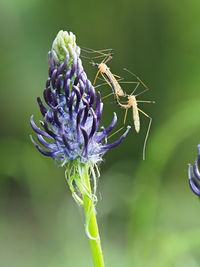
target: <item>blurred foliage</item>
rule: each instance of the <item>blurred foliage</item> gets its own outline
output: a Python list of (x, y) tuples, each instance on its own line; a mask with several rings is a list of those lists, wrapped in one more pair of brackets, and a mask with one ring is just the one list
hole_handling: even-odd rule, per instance
[[(200, 19), (199, 14), (200, 2), (196, 0), (186, 1), (131, 0), (117, 1), (75, 1), (1, 0), (0, 7), (1, 92), (1, 128), (0, 145), (1, 149), (0, 182), (0, 203), (1, 207), (0, 220), (1, 233), (0, 244), (0, 265), (4, 267), (67, 266), (92, 266), (92, 262), (89, 245), (83, 226), (84, 221), (82, 212), (73, 201), (64, 179), (64, 169), (56, 168), (51, 160), (39, 154), (30, 142), (28, 135), (32, 132), (29, 123), (30, 114), (34, 114), (36, 120), (40, 118), (39, 110), (35, 98), (42, 95), (48, 71), (46, 56), (59, 29), (70, 31), (77, 35), (77, 45), (95, 49), (114, 48), (114, 56), (109, 65), (113, 72), (131, 80), (130, 76), (123, 71), (124, 66), (138, 75), (148, 84), (150, 91), (139, 97), (143, 99), (155, 99), (156, 105), (141, 105), (143, 110), (153, 117), (152, 127), (147, 145), (146, 160), (142, 162), (142, 149), (148, 123), (147, 119), (141, 115), (141, 132), (137, 135), (133, 129), (123, 143), (105, 156), (105, 161), (101, 166), (101, 177), (99, 183), (99, 202), (97, 208), (106, 266), (140, 267), (151, 266), (193, 267), (200, 266), (199, 248), (200, 244), (200, 202), (189, 189), (187, 178), (187, 162), (193, 162), (197, 154), (196, 146), (200, 141), (200, 107), (199, 103), (200, 95), (199, 85), (200, 81), (200, 37), (199, 33)], [(117, 107), (112, 98), (105, 99), (103, 121), (103, 125), (107, 126), (116, 110), (120, 126), (125, 112)], [(83, 62), (89, 78), (93, 80), (96, 70), (84, 58)], [(107, 95), (107, 86), (101, 88), (102, 95)], [(131, 111), (128, 115), (128, 123), (132, 124)]]

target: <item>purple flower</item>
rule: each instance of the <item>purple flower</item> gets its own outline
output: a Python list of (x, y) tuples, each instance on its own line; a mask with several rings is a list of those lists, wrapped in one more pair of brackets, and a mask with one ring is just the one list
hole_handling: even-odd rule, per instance
[(36, 132), (38, 141), (40, 145), (34, 141), (31, 135), (31, 140), (37, 149), (46, 156), (52, 157), (56, 165), (62, 166), (70, 162), (79, 162), (84, 164), (88, 162), (94, 164), (102, 160), (102, 156), (110, 149), (120, 144), (127, 134), (129, 130), (130, 126), (128, 126), (125, 132), (119, 139), (112, 143), (107, 144), (107, 137), (116, 124), (117, 118), (115, 112), (113, 120), (107, 128), (100, 127), (100, 123), (103, 109), (100, 93), (96, 93), (95, 90), (84, 71), (80, 57), (80, 49), (75, 42), (75, 36), (71, 33), (60, 31), (57, 36), (54, 42), (51, 50), (48, 54), (49, 70), (48, 72), (49, 76), (46, 82), (46, 87), (43, 93), (44, 100), (46, 104), (44, 104), (40, 97), (36, 98), (43, 118), (40, 122), (41, 128), (38, 127), (33, 120), (33, 114), (31, 117), (30, 122), (32, 129)]
[(189, 184), (193, 192), (200, 197), (200, 173), (199, 169), (200, 163), (200, 143), (197, 148), (198, 148), (198, 154), (197, 158), (194, 163), (192, 167), (191, 164), (189, 164), (188, 171)]

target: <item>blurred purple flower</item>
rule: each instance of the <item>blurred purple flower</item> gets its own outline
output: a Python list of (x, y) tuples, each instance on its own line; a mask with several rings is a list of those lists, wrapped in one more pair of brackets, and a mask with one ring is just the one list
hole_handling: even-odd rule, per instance
[(194, 163), (193, 166), (190, 164), (189, 163), (188, 172), (189, 184), (192, 190), (196, 195), (200, 197), (200, 173), (199, 169), (200, 165), (200, 144), (197, 146), (198, 150), (198, 154), (197, 158)]

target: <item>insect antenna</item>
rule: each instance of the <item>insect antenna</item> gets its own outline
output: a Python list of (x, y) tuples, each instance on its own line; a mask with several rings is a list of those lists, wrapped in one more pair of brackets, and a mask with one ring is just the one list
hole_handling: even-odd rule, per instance
[(109, 51), (108, 55), (106, 55), (102, 62), (103, 63), (105, 64), (106, 63), (112, 59), (113, 52), (112, 51), (114, 50), (110, 49), (110, 53)]
[[(112, 51), (113, 50), (109, 48), (109, 49), (98, 50), (94, 50), (90, 48), (87, 48), (81, 47), (81, 50), (86, 53), (93, 54), (100, 54), (99, 56), (95, 56), (89, 57), (81, 55), (81, 57), (89, 59), (93, 59), (105, 57), (104, 59), (103, 62), (105, 59), (106, 58), (112, 55), (113, 54)], [(105, 52), (107, 51), (111, 51), (111, 52), (107, 53), (103, 53), (105, 50)]]
[(102, 52), (104, 52), (114, 50), (111, 48), (99, 50), (95, 50), (90, 48), (84, 47), (81, 46), (81, 50), (82, 50), (87, 53), (98, 53), (104, 55), (105, 55), (107, 54)]

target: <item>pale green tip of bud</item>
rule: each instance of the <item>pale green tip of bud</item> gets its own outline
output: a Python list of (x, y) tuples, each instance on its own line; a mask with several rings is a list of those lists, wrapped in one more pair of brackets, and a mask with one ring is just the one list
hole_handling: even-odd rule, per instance
[[(65, 58), (68, 54), (69, 58), (79, 57), (80, 55), (80, 49), (76, 44), (76, 36), (71, 32), (68, 33), (67, 31), (60, 30), (57, 35), (52, 45), (52, 52), (54, 59), (57, 63), (58, 60), (60, 63), (64, 61)], [(54, 56), (55, 54), (55, 58)], [(57, 58), (56, 56), (57, 54)]]

